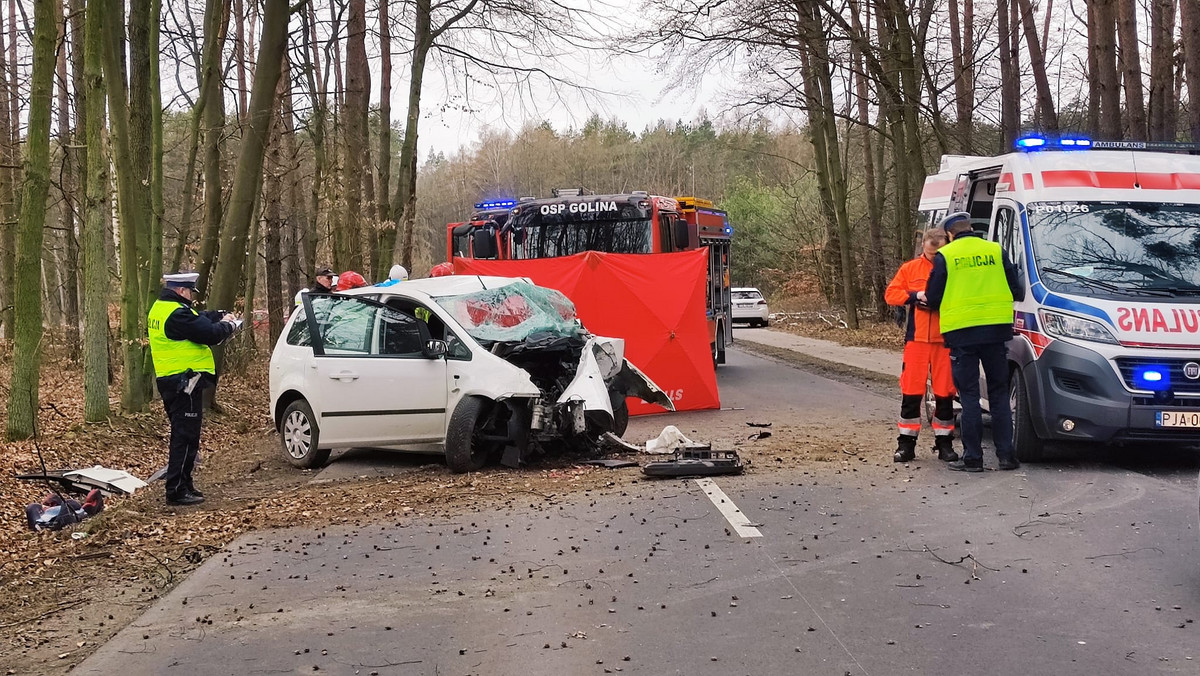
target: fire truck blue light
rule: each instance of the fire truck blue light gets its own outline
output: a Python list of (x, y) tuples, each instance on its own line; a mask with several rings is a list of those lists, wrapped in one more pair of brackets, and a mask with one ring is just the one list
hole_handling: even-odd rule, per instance
[(475, 206), (476, 209), (492, 209), (511, 208), (517, 205), (517, 200), (495, 200), (476, 203)]

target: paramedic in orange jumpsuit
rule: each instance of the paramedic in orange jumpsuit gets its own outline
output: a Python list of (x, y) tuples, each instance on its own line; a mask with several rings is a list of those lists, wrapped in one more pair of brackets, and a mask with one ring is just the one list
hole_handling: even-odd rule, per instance
[(948, 241), (943, 230), (934, 227), (924, 232), (921, 255), (901, 266), (885, 291), (885, 299), (888, 305), (907, 307), (906, 337), (900, 383), (902, 399), (897, 450), (894, 455), (894, 462), (908, 462), (915, 458), (917, 440), (921, 426), (921, 411), (930, 375), (936, 404), (932, 424), (936, 451), (940, 460), (950, 462), (959, 459), (952, 446), (952, 435), (954, 428), (953, 398), (955, 393), (951, 371), (950, 351), (944, 344), (939, 328), (938, 315), (917, 298), (917, 293), (925, 290), (935, 254)]

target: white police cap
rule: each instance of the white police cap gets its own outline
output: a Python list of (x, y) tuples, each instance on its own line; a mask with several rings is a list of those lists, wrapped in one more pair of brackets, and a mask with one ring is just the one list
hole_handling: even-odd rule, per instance
[(163, 275), (162, 280), (167, 286), (195, 288), (199, 277), (198, 273), (193, 272), (189, 273), (178, 273)]

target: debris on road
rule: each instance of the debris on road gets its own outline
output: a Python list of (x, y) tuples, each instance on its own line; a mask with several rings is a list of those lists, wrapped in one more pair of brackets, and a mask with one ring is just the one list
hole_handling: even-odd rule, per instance
[(633, 467), (637, 467), (638, 463), (634, 461), (614, 459), (598, 459), (596, 460), (590, 460), (579, 463), (585, 465), (591, 465), (614, 469)]
[(647, 441), (645, 447), (645, 452), (653, 454), (669, 454), (678, 451), (679, 449), (696, 445), (693, 441), (687, 437), (676, 427), (672, 425), (667, 425), (662, 431), (658, 437)]
[(74, 470), (63, 470), (17, 475), (18, 479), (33, 481), (48, 481), (60, 483), (65, 489), (85, 493), (93, 489), (98, 489), (107, 496), (120, 494), (131, 495), (148, 484), (124, 470), (117, 470), (98, 465), (92, 467)]
[(685, 449), (675, 453), (672, 459), (647, 463), (642, 469), (646, 475), (654, 477), (669, 477), (674, 478), (698, 476), (709, 476), (739, 474), (744, 471), (744, 466), (737, 452), (731, 450), (715, 451), (706, 448), (702, 449)]

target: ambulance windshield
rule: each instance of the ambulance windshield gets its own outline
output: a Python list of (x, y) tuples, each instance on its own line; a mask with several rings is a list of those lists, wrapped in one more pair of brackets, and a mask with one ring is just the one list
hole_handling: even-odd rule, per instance
[(1039, 279), (1053, 290), (1091, 295), (1118, 295), (1194, 296), (1200, 294), (1200, 205), (1109, 202), (1043, 202), (1026, 205)]

